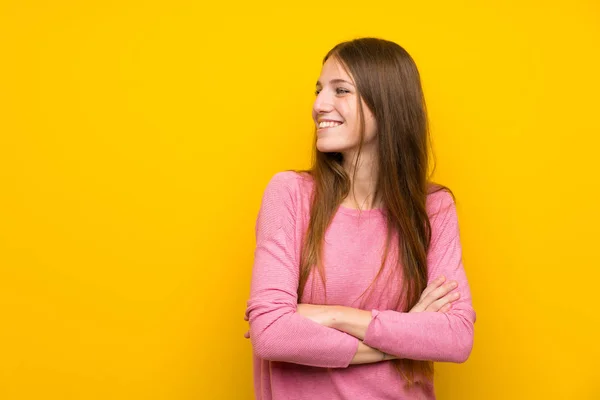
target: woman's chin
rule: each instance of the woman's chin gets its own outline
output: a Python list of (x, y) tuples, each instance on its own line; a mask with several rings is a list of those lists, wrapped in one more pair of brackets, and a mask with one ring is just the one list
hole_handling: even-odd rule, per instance
[(330, 145), (324, 145), (326, 144), (319, 145), (319, 143), (317, 143), (317, 150), (318, 150), (323, 153), (341, 152), (344, 149), (340, 146)]
[(316, 147), (320, 152), (325, 153), (331, 153), (336, 152), (341, 153), (346, 152), (354, 147), (352, 142), (348, 140), (345, 136), (332, 136), (326, 137), (318, 137), (316, 141)]

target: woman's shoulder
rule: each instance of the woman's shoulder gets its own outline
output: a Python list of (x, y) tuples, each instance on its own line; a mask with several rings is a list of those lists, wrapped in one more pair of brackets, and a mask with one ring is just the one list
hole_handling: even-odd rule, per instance
[(431, 181), (428, 185), (426, 204), (427, 211), (430, 217), (434, 215), (443, 210), (446, 210), (450, 207), (455, 207), (455, 198), (453, 192), (447, 187), (440, 184)]
[(279, 189), (294, 192), (305, 192), (311, 189), (314, 182), (312, 177), (308, 171), (300, 170), (283, 170), (275, 173), (271, 178), (267, 186), (275, 187)]
[(263, 197), (268, 198), (285, 203), (290, 206), (297, 207), (304, 207), (308, 204), (306, 199), (309, 199), (313, 189), (313, 183), (312, 176), (305, 171), (289, 170), (285, 170), (274, 173), (267, 184), (264, 192)]

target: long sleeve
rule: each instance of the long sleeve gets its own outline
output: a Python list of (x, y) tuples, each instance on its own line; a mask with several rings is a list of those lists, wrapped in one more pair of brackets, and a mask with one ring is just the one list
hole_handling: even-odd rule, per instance
[(403, 358), (422, 360), (454, 362), (465, 362), (472, 351), (476, 314), (472, 306), (470, 291), (462, 261), (462, 254), (456, 208), (451, 196), (447, 191), (434, 193), (431, 207), (436, 211), (430, 217), (432, 228), (432, 240), (428, 255), (428, 283), (442, 274), (449, 280), (457, 280), (460, 299), (452, 303), (452, 310), (446, 313), (432, 312), (406, 313), (389, 310), (372, 309), (372, 319), (365, 334), (364, 343), (392, 355)]
[(250, 293), (246, 311), (250, 326), (250, 338), (256, 355), (262, 359), (331, 368), (343, 368), (349, 365), (357, 350), (359, 340), (350, 335), (321, 325), (297, 313), (297, 292), (299, 277), (300, 234), (296, 231), (299, 211), (298, 185), (292, 172), (285, 171), (275, 174), (268, 184), (264, 192), (255, 227), (256, 241)]

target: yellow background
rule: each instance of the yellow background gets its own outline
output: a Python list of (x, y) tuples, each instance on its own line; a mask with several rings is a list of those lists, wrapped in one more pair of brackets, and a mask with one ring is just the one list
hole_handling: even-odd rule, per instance
[(396, 41), (411, 53), (420, 69), (426, 93), (437, 160), (436, 179), (452, 188), (457, 195), (465, 264), (478, 316), (473, 354), (464, 365), (438, 364), (436, 382), (439, 399), (600, 399), (599, 332), (598, 191), (600, 7), (596, 1), (419, 1), (271, 3), (172, 1), (1, 1), (0, 5), (0, 399), (252, 399), (251, 346), (242, 336), (248, 326), (243, 320), (254, 249), (254, 224), (264, 187), (275, 171), (308, 167), (313, 130), (310, 112), (322, 57), (337, 42), (362, 36), (376, 36)]

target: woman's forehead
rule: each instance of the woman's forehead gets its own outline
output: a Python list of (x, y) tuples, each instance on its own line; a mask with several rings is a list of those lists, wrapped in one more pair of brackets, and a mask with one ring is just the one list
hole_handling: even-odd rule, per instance
[(339, 61), (334, 57), (330, 57), (325, 63), (322, 68), (321, 72), (321, 76), (317, 82), (317, 86), (329, 83), (335, 83), (340, 81), (344, 81), (349, 84), (353, 85), (353, 80), (351, 76), (347, 73)]

